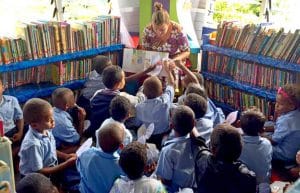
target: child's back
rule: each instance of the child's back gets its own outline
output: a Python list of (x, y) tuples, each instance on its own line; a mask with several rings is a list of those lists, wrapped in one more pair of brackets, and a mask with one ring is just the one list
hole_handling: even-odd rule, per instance
[(127, 176), (123, 176), (115, 181), (114, 185), (109, 193), (129, 193), (127, 192), (136, 193), (166, 193), (166, 192), (161, 182), (153, 178), (144, 176), (144, 172), (147, 165), (147, 156), (146, 145), (142, 144), (138, 142), (132, 142), (122, 150), (119, 163), (121, 167)]
[(77, 161), (77, 168), (79, 172), (81, 177), (80, 186), (80, 193), (104, 193), (109, 192), (113, 184), (114, 180), (122, 174), (122, 171), (118, 164), (119, 154), (116, 152), (121, 145), (124, 137), (124, 129), (119, 125), (121, 124), (113, 123), (112, 124), (108, 124), (100, 130), (99, 134), (100, 144), (99, 144), (101, 149), (95, 148), (91, 148), (84, 152), (80, 155)]
[(204, 118), (204, 116), (207, 110), (207, 100), (203, 97), (199, 95), (192, 93), (186, 96), (184, 100), (184, 104), (188, 106), (192, 109), (195, 114), (196, 127), (200, 135), (200, 136), (204, 138), (206, 142), (206, 144), (209, 144), (210, 138), (211, 133), (213, 129), (213, 124), (212, 120), (211, 120)]
[(163, 135), (169, 131), (169, 110), (174, 98), (174, 90), (173, 83), (170, 83), (162, 94), (162, 85), (160, 81), (157, 77), (148, 77), (144, 82), (144, 89), (143, 91), (147, 98), (147, 100), (141, 103), (137, 104), (136, 109), (136, 115), (137, 119), (143, 123), (148, 127), (152, 123), (154, 123), (154, 130), (149, 142), (156, 144), (160, 150)]
[(270, 180), (271, 172), (272, 150), (272, 146), (270, 142), (265, 138), (260, 137), (259, 133), (263, 131), (264, 124), (266, 119), (262, 113), (255, 109), (250, 109), (242, 113), (240, 121), (243, 132), (244, 133), (243, 138), (243, 143), (244, 141), (242, 152), (239, 160), (246, 164), (249, 169), (255, 172), (258, 186), (260, 193), (265, 193), (270, 192)]
[(163, 183), (166, 185), (169, 192), (176, 192), (180, 188), (195, 188), (196, 184), (194, 172), (194, 159), (192, 155), (191, 148), (191, 141), (189, 135), (188, 135), (192, 130), (194, 126), (194, 119), (195, 117), (193, 111), (189, 107), (185, 106), (178, 106), (174, 111), (172, 118), (172, 124), (174, 128), (175, 134), (175, 138), (171, 140), (165, 142), (164, 146), (161, 151), (157, 167), (156, 173), (158, 177), (162, 178)]
[(125, 75), (122, 69), (118, 66), (109, 66), (104, 69), (104, 70), (102, 74), (103, 78), (103, 82), (106, 87), (106, 88), (102, 90), (98, 90), (91, 99), (91, 113), (90, 118), (91, 124), (89, 128), (84, 132), (88, 136), (95, 136), (95, 131), (100, 127), (104, 120), (110, 117), (109, 110), (109, 106), (111, 101), (114, 97), (120, 93), (120, 91), (119, 90), (123, 88), (125, 84)]
[(195, 192), (202, 193), (256, 193), (256, 181), (254, 172), (248, 170), (246, 166), (240, 162), (236, 161), (240, 155), (242, 150), (242, 146), (241, 137), (237, 130), (231, 126), (226, 124), (219, 124), (213, 131), (211, 136), (211, 140), (210, 147), (212, 153), (208, 152), (203, 146), (198, 149), (194, 148), (194, 156), (196, 160), (195, 173), (197, 181), (197, 191)]

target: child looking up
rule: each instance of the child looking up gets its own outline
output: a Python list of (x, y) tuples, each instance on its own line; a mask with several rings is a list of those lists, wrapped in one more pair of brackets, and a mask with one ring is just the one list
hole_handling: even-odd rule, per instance
[(293, 165), (295, 164), (295, 157), (297, 152), (300, 148), (300, 112), (299, 108), (300, 100), (300, 86), (296, 84), (288, 84), (278, 89), (276, 100), (275, 111), (278, 117), (274, 128), (274, 132), (271, 138), (271, 142), (273, 146), (273, 160), (277, 160), (281, 162), (286, 166)]
[(121, 125), (124, 129), (125, 133), (125, 137), (123, 143), (125, 146), (132, 142), (133, 137), (129, 130), (127, 129), (126, 128), (124, 124), (125, 120), (128, 118), (130, 113), (131, 107), (130, 101), (126, 98), (122, 96), (116, 96), (111, 101), (109, 109), (111, 117), (107, 119), (102, 123), (101, 127), (97, 130), (96, 131), (96, 146), (99, 147), (99, 140), (98, 136), (101, 129), (106, 125), (110, 123), (114, 123), (116, 122), (121, 124)]
[(181, 105), (175, 108), (171, 119), (171, 126), (174, 130), (175, 134), (175, 138), (172, 139), (165, 142), (160, 154), (156, 172), (157, 175), (162, 181), (167, 188), (168, 192), (177, 192), (181, 188), (195, 188), (196, 186), (195, 174), (194, 169), (195, 165), (193, 157), (191, 150), (191, 141), (189, 133), (191, 132), (195, 125), (195, 117), (194, 113), (190, 108), (186, 106)]
[(259, 193), (268, 193), (271, 191), (270, 188), (271, 164), (272, 158), (272, 146), (270, 142), (266, 139), (259, 136), (259, 134), (263, 131), (264, 125), (266, 119), (264, 115), (258, 110), (254, 108), (248, 110), (243, 112), (240, 119), (240, 123), (244, 134), (242, 137), (244, 143), (241, 155), (239, 159), (246, 164), (249, 169), (255, 172), (256, 176)]
[(147, 98), (145, 101), (136, 105), (136, 115), (137, 119), (146, 125), (146, 129), (151, 123), (154, 123), (154, 130), (151, 136), (147, 142), (152, 143), (156, 145), (158, 149), (161, 149), (161, 143), (163, 138), (165, 134), (169, 132), (169, 110), (174, 98), (174, 79), (168, 62), (165, 62), (163, 66), (167, 73), (167, 77), (168, 85), (163, 93), (162, 87), (162, 83), (157, 77), (153, 76), (146, 79), (143, 84), (143, 92)]
[(110, 123), (106, 125), (100, 130), (98, 138), (99, 138), (99, 144), (100, 148), (93, 147), (89, 149), (84, 152), (78, 157), (77, 164), (77, 168), (80, 174), (81, 179), (79, 187), (81, 193), (105, 193), (109, 192), (116, 178), (118, 178), (122, 173), (122, 171), (118, 164), (119, 156), (117, 150), (124, 148), (122, 143), (124, 139), (124, 130), (120, 123), (114, 123)]
[[(51, 130), (55, 125), (53, 114), (53, 110), (51, 106), (47, 101), (38, 98), (34, 98), (27, 101), (24, 106), (23, 110), (25, 122), (29, 124), (29, 129), (25, 136), (24, 140), (23, 140), (19, 154), (20, 158), (20, 167), (19, 167), (21, 175), (26, 175), (30, 173), (36, 172), (41, 173), (47, 176), (51, 175), (63, 170), (68, 167), (73, 165), (76, 159), (76, 155), (70, 154), (65, 154), (56, 150), (55, 139), (52, 134)], [(65, 161), (58, 165), (57, 164), (57, 157)]]
[(75, 105), (75, 99), (72, 90), (65, 88), (57, 88), (52, 94), (52, 102), (54, 107), (53, 109), (54, 113), (55, 125), (54, 129), (52, 131), (56, 141), (56, 147), (59, 149), (64, 149), (65, 147), (69, 147), (74, 146), (79, 144), (80, 140), (80, 135), (82, 134), (85, 116), (85, 112), (83, 108), (79, 107), (75, 107), (78, 109), (78, 128), (74, 127), (73, 119), (67, 111), (69, 108), (73, 108)]
[(116, 180), (110, 192), (111, 193), (130, 193), (128, 192), (135, 193), (166, 193), (165, 189), (161, 182), (155, 179), (148, 177), (144, 176), (144, 171), (147, 165), (147, 153), (146, 146), (140, 143), (135, 141), (126, 146), (122, 151), (120, 155), (119, 165), (128, 177), (123, 176), (119, 179)]

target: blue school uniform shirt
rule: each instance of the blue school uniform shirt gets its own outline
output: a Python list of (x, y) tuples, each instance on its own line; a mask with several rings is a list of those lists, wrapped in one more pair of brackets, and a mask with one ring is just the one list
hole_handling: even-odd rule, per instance
[(99, 148), (92, 147), (81, 154), (78, 158), (76, 164), (78, 170), (81, 178), (79, 188), (81, 193), (108, 193), (112, 187), (114, 182), (119, 176), (123, 174), (121, 169), (118, 164), (119, 156), (117, 152), (110, 154), (104, 152)]
[(273, 159), (281, 160), (285, 162), (287, 165), (292, 164), (295, 162), (295, 157), (297, 152), (300, 148), (300, 110), (296, 109), (298, 110), (291, 111), (285, 114), (278, 117), (275, 125), (275, 129), (273, 135), (272, 134), (272, 139), (276, 144), (277, 145), (273, 145)]
[(167, 131), (168, 131), (169, 125), (169, 110), (174, 98), (174, 90), (173, 86), (168, 85), (166, 88), (165, 92), (160, 96), (156, 98), (152, 99), (148, 99), (143, 102), (136, 105), (136, 115), (137, 119), (143, 123), (148, 127), (151, 123), (154, 123), (154, 131), (152, 135), (155, 135), (163, 133)]
[(171, 185), (167, 188), (168, 192), (177, 192), (179, 188), (195, 188), (196, 184), (194, 172), (194, 167), (195, 167), (193, 155), (191, 151), (191, 141), (189, 135), (181, 137), (177, 137), (168, 141), (166, 141), (162, 149), (160, 154), (156, 171), (157, 176), (167, 180), (171, 180)]
[(6, 133), (16, 127), (15, 122), (15, 120), (18, 120), (23, 119), (23, 113), (21, 109), (17, 99), (15, 97), (6, 95), (3, 95), (0, 104), (0, 117), (3, 121), (4, 131)]
[(125, 127), (124, 123), (116, 121), (111, 117), (111, 118), (105, 120), (102, 124), (99, 129), (97, 129), (95, 133), (96, 137), (96, 147), (99, 147), (99, 140), (98, 136), (101, 129), (102, 128), (106, 125), (112, 123), (119, 123), (123, 128), (125, 133), (125, 137), (124, 138), (123, 143), (125, 146), (132, 142), (133, 138), (133, 137), (129, 130)]
[(210, 141), (210, 137), (213, 129), (213, 121), (205, 118), (201, 118), (196, 120), (196, 126), (198, 133), (199, 131), (200, 136), (204, 138), (207, 145), (208, 145)]
[(218, 124), (223, 123), (225, 121), (225, 117), (223, 111), (219, 108), (216, 107), (214, 103), (213, 103), (211, 99), (208, 98), (207, 101), (208, 101), (207, 104), (207, 111), (204, 117), (205, 118), (209, 119), (213, 121), (213, 127), (214, 127)]
[(79, 143), (80, 137), (80, 136), (74, 127), (72, 118), (69, 113), (58, 108), (54, 107), (53, 109), (54, 113), (55, 126), (52, 131), (54, 138), (55, 136), (56, 143), (56, 147), (60, 147), (63, 144), (73, 144)]
[(270, 180), (271, 171), (272, 151), (272, 146), (270, 142), (265, 138), (263, 138), (259, 136), (250, 136), (244, 135), (243, 138), (244, 145), (239, 160), (246, 164), (249, 169), (255, 172), (256, 176), (257, 183), (259, 188), (259, 193), (269, 193), (270, 191), (270, 184), (269, 186)]
[(19, 153), (20, 161), (19, 169), (21, 174), (24, 175), (31, 173), (36, 172), (46, 167), (51, 167), (57, 165), (57, 158), (55, 140), (54, 136), (53, 136), (51, 131), (46, 131), (47, 135), (42, 135), (44, 134), (40, 133), (33, 129), (29, 126), (29, 129), (25, 136), (25, 137), (21, 145), (21, 148)]

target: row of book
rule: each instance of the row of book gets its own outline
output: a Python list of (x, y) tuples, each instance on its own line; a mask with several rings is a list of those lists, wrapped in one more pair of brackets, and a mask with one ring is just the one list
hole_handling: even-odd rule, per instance
[(213, 99), (217, 101), (228, 105), (234, 108), (242, 111), (250, 107), (255, 106), (261, 110), (266, 116), (273, 116), (274, 114), (275, 102), (267, 101), (267, 100), (248, 93), (233, 89), (228, 86), (216, 83), (214, 81), (210, 80), (206, 79), (208, 80), (205, 80), (205, 87), (207, 90), (208, 96)]
[(263, 88), (270, 91), (275, 90), (284, 85), (288, 83), (295, 83), (300, 80), (299, 73), (290, 71), (282, 71), (282, 70), (265, 66), (251, 62), (242, 60), (211, 52), (208, 55), (207, 71), (215, 74), (219, 74), (225, 77), (242, 83), (249, 84), (254, 86)]
[(87, 74), (91, 71), (91, 59), (85, 59), (81, 60), (76, 60), (72, 61), (60, 62), (53, 64), (31, 68), (23, 70), (10, 72), (2, 74), (3, 84), (8, 88), (12, 88), (30, 83), (37, 84), (44, 82), (49, 82), (57, 85), (61, 85), (69, 81), (77, 80), (86, 78)]
[(1, 49), (0, 64), (8, 64), (21, 61), (53, 56), (56, 55), (91, 49), (120, 43), (120, 17), (114, 16), (99, 16), (91, 21), (75, 22), (66, 23), (68, 22), (44, 21), (38, 21), (25, 24), (19, 25), (20, 37), (17, 39), (4, 37), (0, 38), (0, 47)]
[(287, 61), (291, 63), (296, 63), (300, 64), (300, 29), (298, 29), (293, 33), (290, 31), (285, 33), (283, 28), (279, 29), (274, 29), (269, 26), (258, 25), (252, 24), (248, 24), (244, 26), (239, 25), (234, 22), (223, 22), (218, 25), (217, 31), (216, 42), (216, 46), (230, 48), (238, 50), (245, 52), (271, 57)]

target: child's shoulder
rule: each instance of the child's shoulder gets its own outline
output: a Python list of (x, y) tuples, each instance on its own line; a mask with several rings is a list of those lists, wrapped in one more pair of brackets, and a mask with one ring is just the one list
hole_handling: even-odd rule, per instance
[(12, 102), (10, 101), (17, 102), (18, 104), (18, 99), (16, 97), (9, 95), (3, 95), (4, 101), (5, 102)]

